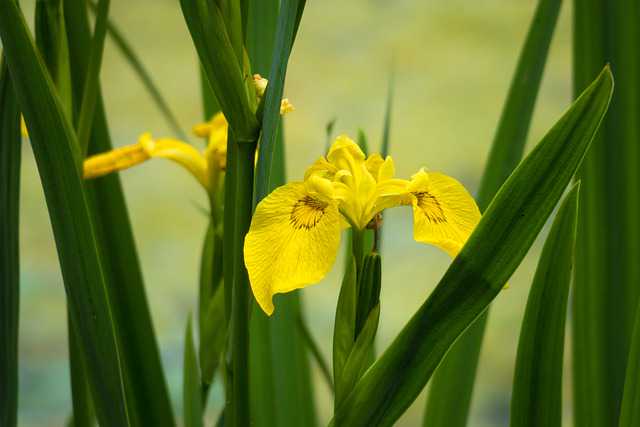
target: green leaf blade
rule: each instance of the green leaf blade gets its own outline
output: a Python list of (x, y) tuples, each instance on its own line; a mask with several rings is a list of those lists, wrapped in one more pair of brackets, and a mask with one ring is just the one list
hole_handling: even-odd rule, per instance
[(183, 397), (184, 423), (185, 427), (203, 427), (202, 410), (202, 406), (200, 392), (200, 372), (193, 337), (191, 318), (189, 316), (185, 332), (185, 338), (183, 368)]
[(17, 426), (18, 397), (18, 340), (19, 318), (19, 202), (21, 151), (20, 114), (18, 103), (14, 92), (6, 63), (3, 57), (0, 64), (0, 379), (0, 425), (11, 427)]
[[(521, 160), (552, 37), (554, 33), (562, 0), (540, 0), (528, 32), (511, 84), (481, 181), (477, 199), (481, 211), (485, 210), (489, 203), (505, 180)], [(465, 331), (445, 357), (432, 379), (425, 409), (424, 427), (465, 427), (468, 416), (480, 352), (489, 311), (487, 310)]]
[(613, 80), (610, 70), (606, 67), (599, 76), (563, 116), (513, 173), (501, 188), (468, 241), (433, 292), (386, 351), (365, 374), (334, 418), (334, 426), (391, 426), (418, 395), (453, 342), (476, 317), (481, 314), (500, 291), (524, 256), (578, 167), (606, 112), (613, 88)]
[(620, 415), (619, 427), (632, 427), (640, 424), (640, 306), (639, 304), (636, 315), (636, 321), (631, 341), (631, 344), (626, 372), (626, 376), (625, 385)]
[(544, 246), (529, 295), (520, 334), (511, 403), (510, 422), (511, 427), (560, 427), (562, 423), (562, 375), (566, 312), (573, 265), (577, 226), (577, 216), (579, 184), (576, 184), (562, 202)]

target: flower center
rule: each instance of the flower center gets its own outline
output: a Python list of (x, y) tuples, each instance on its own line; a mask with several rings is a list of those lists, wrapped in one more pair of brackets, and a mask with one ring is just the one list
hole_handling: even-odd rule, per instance
[(309, 230), (313, 228), (318, 224), (325, 213), (325, 210), (328, 204), (322, 201), (306, 195), (305, 197), (297, 201), (292, 208), (290, 216), (290, 224), (297, 230), (304, 229)]
[(417, 192), (413, 193), (417, 200), (417, 204), (419, 208), (423, 211), (427, 219), (432, 223), (438, 224), (447, 222), (447, 220), (443, 210), (439, 202), (436, 197), (429, 193), (430, 192)]

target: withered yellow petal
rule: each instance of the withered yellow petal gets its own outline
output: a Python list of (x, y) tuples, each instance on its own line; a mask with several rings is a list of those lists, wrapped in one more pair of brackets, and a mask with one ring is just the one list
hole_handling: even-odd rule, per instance
[(421, 171), (413, 177), (409, 188), (413, 208), (414, 226), (414, 240), (424, 243), (432, 244), (447, 252), (450, 256), (455, 257), (465, 243), (480, 219), (481, 214), (473, 198), (457, 180), (441, 173)]
[(244, 244), (244, 257), (253, 293), (260, 307), (270, 316), (274, 310), (272, 299), (275, 294), (288, 292), (319, 282), (327, 273), (333, 265), (339, 247), (342, 222), (335, 202), (312, 195), (307, 191), (304, 183), (294, 182), (278, 188), (258, 204)]

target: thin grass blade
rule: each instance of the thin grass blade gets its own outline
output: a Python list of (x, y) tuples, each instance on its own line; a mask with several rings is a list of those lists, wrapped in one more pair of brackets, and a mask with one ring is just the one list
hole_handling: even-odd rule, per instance
[(613, 80), (610, 69), (606, 68), (552, 128), (507, 180), (485, 212), (479, 224), (434, 291), (384, 353), (365, 374), (334, 417), (334, 426), (390, 426), (397, 420), (418, 395), (453, 342), (485, 309), (501, 290), (528, 250), (578, 167), (606, 112), (613, 88)]
[(20, 112), (6, 64), (3, 57), (0, 61), (0, 379), (0, 425), (8, 427), (17, 427), (18, 393), (18, 340), (19, 318), (19, 200), (21, 153)]
[[(555, 28), (562, 0), (540, 0), (535, 13), (516, 68), (493, 142), (478, 193), (477, 201), (481, 211), (484, 211), (504, 181), (519, 163), (522, 157), (536, 100), (544, 70), (551, 41)], [(479, 356), (489, 311), (487, 310), (462, 334), (445, 357), (432, 379), (425, 409), (424, 427), (462, 427), (466, 425), (472, 396)]]
[(510, 420), (510, 427), (560, 427), (562, 423), (562, 387), (565, 323), (567, 315), (567, 303), (572, 275), (577, 227), (577, 216), (579, 189), (579, 182), (570, 191), (561, 204), (544, 246), (529, 295), (520, 334), (511, 403)]
[(200, 372), (193, 337), (191, 318), (189, 317), (186, 328), (185, 335), (183, 370), (183, 399), (184, 421), (185, 427), (203, 427), (200, 379)]

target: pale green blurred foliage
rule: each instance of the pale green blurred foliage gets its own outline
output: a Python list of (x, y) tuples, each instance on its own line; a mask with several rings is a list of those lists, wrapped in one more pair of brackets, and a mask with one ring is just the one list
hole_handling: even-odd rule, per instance
[[(369, 133), (370, 146), (377, 146), (381, 133), (387, 80), (392, 62), (396, 73), (396, 93), (390, 145), (400, 176), (406, 177), (422, 166), (454, 176), (475, 191), (535, 2), (531, 0), (427, 1), (409, 0), (308, 1), (289, 69), (285, 94), (297, 108), (286, 120), (287, 168), (290, 179), (301, 179), (304, 167), (323, 152), (325, 123), (336, 116), (335, 132), (354, 135), (360, 126)], [(121, 174), (129, 207), (162, 356), (174, 402), (179, 402), (183, 331), (188, 311), (195, 309), (200, 248), (207, 221), (199, 208), (206, 205), (205, 195), (190, 175), (160, 159)], [(43, 196), (30, 148), (25, 144), (21, 206), (21, 243), (20, 426), (62, 425), (70, 410), (66, 341), (66, 316), (62, 283)], [(112, 2), (112, 15), (142, 58), (187, 130), (202, 118), (195, 53), (177, 2), (167, 0)], [(537, 244), (493, 306), (482, 355), (471, 420), (471, 426), (507, 426), (511, 383), (520, 322), (539, 249)], [(397, 210), (385, 215), (382, 308), (379, 348), (384, 348), (422, 301), (445, 270), (450, 259), (433, 248), (412, 242), (409, 210)], [(139, 81), (112, 44), (108, 43), (101, 76), (112, 137), (116, 145), (132, 143), (142, 131), (168, 136), (170, 130)], [(564, 6), (553, 43), (529, 140), (538, 140), (570, 101), (570, 9)], [(323, 283), (303, 291), (310, 327), (329, 357), (333, 319), (341, 266), (337, 265)], [(323, 423), (330, 419), (332, 400), (319, 374), (316, 379), (318, 405)], [(420, 423), (423, 405), (421, 397), (397, 425), (414, 426)], [(219, 387), (212, 396), (212, 412), (222, 407)], [(23, 5), (32, 17), (33, 1), (25, 1)], [(565, 389), (569, 392), (570, 370), (565, 370)]]

